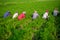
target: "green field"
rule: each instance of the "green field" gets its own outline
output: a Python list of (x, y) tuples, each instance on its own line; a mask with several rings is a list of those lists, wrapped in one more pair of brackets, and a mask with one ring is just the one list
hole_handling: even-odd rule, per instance
[[(46, 0), (41, 1), (43, 0), (20, 0), (22, 1), (18, 0), (2, 0), (4, 1), (0, 0), (0, 40), (60, 40), (60, 38), (58, 38), (58, 31), (60, 30), (59, 26), (60, 28), (60, 19), (59, 18), (60, 16), (56, 17), (55, 18), (52, 14), (52, 10), (53, 12), (54, 8), (58, 8), (60, 12), (60, 4), (59, 6), (60, 2), (59, 4), (60, 1), (59, 0), (55, 1), (57, 0), (50, 0), (52, 1)], [(24, 11), (26, 11), (26, 18), (22, 20), (18, 21), (17, 18), (13, 19), (12, 18), (13, 15), (17, 10), (19, 14), (23, 12)], [(42, 18), (43, 13), (44, 14), (46, 9), (50, 10), (49, 11), (49, 16), (50, 16), (48, 21), (47, 21), (43, 19)], [(33, 21), (32, 20), (31, 15), (33, 14), (34, 10), (37, 10), (40, 16), (36, 19)], [(11, 12), (11, 16), (6, 18), (3, 18), (4, 13), (7, 11), (8, 10)]]

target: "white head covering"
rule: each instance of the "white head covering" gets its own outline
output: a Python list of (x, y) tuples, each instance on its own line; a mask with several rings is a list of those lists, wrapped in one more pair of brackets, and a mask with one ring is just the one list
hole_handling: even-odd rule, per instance
[(23, 10), (23, 14), (26, 14), (25, 10), (24, 12)]
[(34, 12), (37, 13), (37, 11)]

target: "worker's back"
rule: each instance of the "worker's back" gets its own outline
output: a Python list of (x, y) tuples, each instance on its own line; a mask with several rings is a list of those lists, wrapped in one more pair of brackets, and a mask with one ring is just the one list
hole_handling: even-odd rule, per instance
[(5, 18), (10, 15), (10, 12), (8, 11), (4, 14), (4, 18)]
[(24, 18), (25, 18), (25, 14), (21, 13), (23, 14), (21, 14), (18, 16), (18, 20), (20, 20)]

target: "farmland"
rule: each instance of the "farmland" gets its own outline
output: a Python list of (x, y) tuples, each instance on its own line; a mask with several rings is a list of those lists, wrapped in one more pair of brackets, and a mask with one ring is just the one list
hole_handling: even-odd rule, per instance
[[(4, 1), (0, 0), (0, 40), (60, 40), (59, 36), (58, 38), (59, 34), (60, 28), (59, 30), (60, 24), (60, 17), (59, 19), (60, 16), (56, 17), (55, 18), (52, 14), (52, 10), (53, 12), (54, 8), (58, 8), (60, 12), (60, 6), (59, 2), (60, 2), (59, 0), (55, 1), (56, 0), (50, 1), (46, 1), (42, 0), (44, 1), (34, 0), (20, 0), (22, 1), (18, 0), (5, 0), (7, 1), (3, 0)], [(13, 19), (12, 18), (13, 15), (17, 10), (19, 14), (23, 12), (24, 11), (26, 11), (26, 18), (22, 20), (18, 21), (18, 19), (17, 18)], [(42, 18), (43, 13), (44, 14), (46, 9), (50, 10), (49, 11), (49, 20), (48, 21), (43, 19)], [(36, 19), (33, 21), (32, 20), (31, 15), (33, 14), (34, 10), (38, 10), (37, 11), (40, 16)], [(4, 13), (9, 10), (11, 12), (11, 16), (6, 17), (8, 18), (3, 18)]]

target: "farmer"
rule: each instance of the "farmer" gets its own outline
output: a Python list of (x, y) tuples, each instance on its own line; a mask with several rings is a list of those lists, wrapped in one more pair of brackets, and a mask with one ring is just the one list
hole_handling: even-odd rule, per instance
[(4, 18), (5, 18), (10, 15), (10, 11), (8, 11), (4, 14)]
[(55, 8), (53, 12), (53, 15), (56, 16), (57, 16), (59, 12), (58, 9), (59, 8)]
[(14, 19), (15, 18), (18, 16), (18, 12), (16, 12), (13, 16), (12, 18)]
[(20, 20), (24, 18), (25, 18), (26, 14), (25, 16), (26, 12), (25, 11), (23, 12), (18, 16), (18, 20)]
[(48, 19), (49, 15), (48, 17), (48, 11), (47, 9), (45, 13), (44, 13), (42, 18), (47, 19)]
[(32, 20), (36, 19), (39, 15), (37, 12), (38, 11), (34, 11), (33, 15), (32, 16)]

